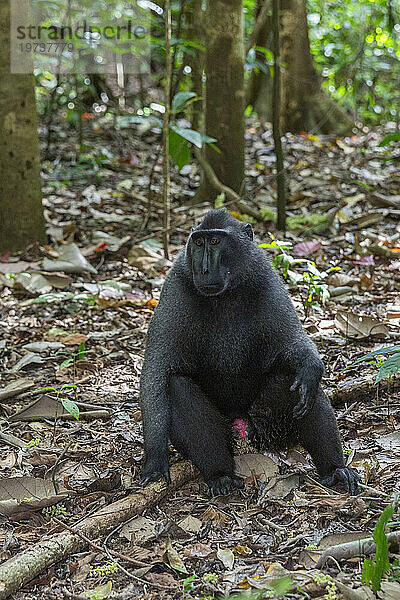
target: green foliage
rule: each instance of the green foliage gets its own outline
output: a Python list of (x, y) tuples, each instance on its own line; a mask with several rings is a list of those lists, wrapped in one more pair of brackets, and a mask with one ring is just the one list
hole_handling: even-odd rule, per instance
[(192, 590), (194, 586), (193, 581), (197, 578), (194, 574), (183, 580), (182, 599), (183, 600), (185, 600), (187, 596), (185, 595)]
[(315, 213), (308, 213), (306, 214), (296, 215), (292, 217), (287, 217), (287, 225), (288, 229), (306, 229), (310, 231), (320, 232), (325, 230), (328, 224), (327, 214), (321, 213), (323, 214)]
[(378, 145), (378, 147), (384, 147), (388, 145), (392, 142), (395, 142), (400, 141), (400, 132), (392, 134), (391, 134), (385, 137)]
[[(299, 229), (318, 232), (324, 231), (328, 225), (328, 216), (324, 213), (305, 213), (307, 214), (296, 215), (292, 217), (288, 217), (286, 221), (287, 227), (290, 230), (294, 230)], [(263, 220), (267, 221), (271, 221), (276, 224), (277, 219), (276, 210), (267, 206), (260, 207), (260, 215)]]
[(64, 505), (60, 503), (57, 504), (52, 506), (46, 507), (42, 509), (42, 514), (50, 518), (54, 516), (55, 517), (61, 516), (66, 514), (66, 509)]
[(400, 50), (399, 3), (385, 0), (345, 0), (341, 2), (318, 0), (308, 0), (308, 14), (311, 49), (317, 69), (322, 77), (323, 85), (328, 92), (348, 108), (356, 111), (364, 122), (378, 123), (382, 120), (396, 120), (399, 114), (398, 95), (398, 82), (400, 74)]
[[(321, 310), (321, 305), (325, 305), (330, 296), (327, 284), (324, 281), (332, 271), (340, 269), (337, 267), (331, 267), (325, 271), (320, 271), (314, 262), (307, 259), (295, 258), (286, 251), (292, 245), (291, 242), (278, 240), (269, 232), (272, 239), (272, 243), (263, 243), (258, 246), (265, 249), (280, 250), (279, 254), (275, 255), (272, 262), (275, 269), (281, 271), (284, 278), (289, 280), (297, 289), (303, 305), (305, 316), (308, 316), (312, 307)], [(297, 264), (305, 264), (305, 269), (300, 273), (291, 268)]]
[(46, 303), (69, 300), (74, 301), (82, 300), (86, 302), (91, 305), (95, 305), (95, 298), (92, 294), (84, 293), (60, 292), (53, 292), (55, 293), (42, 294), (35, 298), (23, 302), (22, 305), (26, 305), (40, 303)]
[(224, 206), (225, 198), (225, 194), (226, 193), (222, 192), (216, 197), (214, 205), (215, 210), (216, 209), (223, 208)]
[(260, 214), (262, 219), (266, 221), (271, 221), (274, 223), (276, 223), (277, 218), (276, 214), (276, 210), (271, 208), (267, 206), (264, 206), (260, 208)]
[(67, 398), (60, 397), (64, 389), (69, 388), (77, 388), (76, 384), (64, 384), (59, 388), (52, 387), (40, 388), (44, 391), (48, 390), (55, 392), (57, 401), (61, 401), (62, 404), (65, 409), (69, 413), (77, 420), (79, 420), (79, 408), (75, 402)]
[[(375, 382), (377, 383), (384, 379), (389, 379), (400, 372), (400, 345), (395, 345), (375, 350), (364, 355), (351, 364), (346, 369), (350, 368), (357, 364), (363, 363), (372, 365), (377, 368), (377, 372)], [(390, 355), (385, 361), (374, 358), (389, 354)]]
[(112, 561), (114, 562), (109, 562), (102, 565), (98, 565), (94, 567), (90, 566), (90, 576), (95, 577), (103, 577), (117, 572), (118, 568), (117, 561)]
[(390, 505), (384, 509), (376, 526), (373, 535), (376, 545), (376, 552), (373, 560), (365, 559), (362, 568), (362, 582), (371, 585), (373, 591), (376, 592), (381, 589), (381, 582), (383, 577), (391, 567), (388, 556), (389, 550), (385, 531), (385, 527), (389, 520), (393, 517), (394, 511), (394, 506)]
[(336, 600), (338, 597), (338, 592), (337, 587), (333, 579), (329, 575), (321, 573), (322, 572), (317, 572), (313, 578), (316, 583), (321, 586), (326, 585), (326, 594), (322, 597), (326, 600)]
[[(189, 127), (183, 127), (180, 121), (171, 120), (169, 124), (168, 144), (170, 157), (179, 170), (189, 162), (190, 158), (190, 148), (192, 144), (201, 150), (204, 143), (213, 144), (217, 140)], [(127, 127), (133, 124), (141, 125), (147, 128), (153, 127), (162, 128), (162, 120), (153, 114), (153, 109), (146, 107), (140, 112), (144, 113), (140, 115), (118, 117), (118, 126), (122, 128)], [(195, 93), (191, 92), (178, 92), (172, 100), (171, 107), (171, 115), (178, 113), (185, 112), (190, 105), (199, 99)]]
[(185, 91), (181, 91), (176, 94), (173, 99), (171, 105), (171, 114), (175, 114), (182, 111), (189, 106), (190, 102), (188, 101), (196, 101), (197, 97), (195, 92)]
[(85, 343), (86, 342), (81, 342), (78, 347), (78, 351), (70, 353), (68, 357), (60, 364), (59, 369), (60, 370), (62, 370), (69, 367), (74, 364), (77, 360), (82, 360), (86, 354), (95, 352), (93, 351), (95, 350), (86, 350)]
[(207, 583), (211, 583), (214, 585), (216, 585), (218, 581), (218, 574), (213, 572), (208, 572), (203, 575), (203, 580)]
[(40, 446), (41, 442), (39, 439), (33, 438), (35, 439), (30, 440), (26, 445), (27, 450), (28, 449), (33, 447)]

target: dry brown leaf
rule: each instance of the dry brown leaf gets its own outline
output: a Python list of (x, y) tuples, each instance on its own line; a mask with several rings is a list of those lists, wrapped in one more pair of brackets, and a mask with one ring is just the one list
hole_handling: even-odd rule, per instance
[(283, 499), (290, 493), (294, 490), (299, 487), (299, 483), (300, 479), (299, 475), (295, 474), (289, 474), (291, 475), (277, 477), (273, 477), (263, 490), (260, 502), (269, 498), (278, 499)]
[(279, 473), (279, 468), (275, 462), (270, 458), (258, 453), (252, 454), (244, 454), (235, 457), (235, 473), (240, 476), (245, 478), (252, 477), (259, 481), (264, 482)]
[(351, 312), (339, 311), (336, 313), (335, 322), (336, 326), (346, 337), (358, 339), (364, 339), (375, 336), (384, 337), (388, 336), (388, 328), (387, 324), (381, 322), (374, 317), (366, 315), (361, 315)]
[(67, 495), (64, 489), (62, 494), (55, 490), (53, 482), (34, 477), (23, 476), (23, 477), (4, 478), (0, 480), (0, 514), (7, 516), (21, 512), (22, 509), (29, 510), (37, 510), (57, 503), (64, 499)]
[(89, 339), (86, 335), (78, 333), (72, 333), (62, 338), (62, 343), (65, 345), (78, 345), (82, 343), (84, 343)]
[(203, 524), (201, 520), (197, 518), (190, 515), (188, 515), (188, 516), (181, 520), (178, 524), (181, 529), (188, 533), (197, 533), (201, 528)]

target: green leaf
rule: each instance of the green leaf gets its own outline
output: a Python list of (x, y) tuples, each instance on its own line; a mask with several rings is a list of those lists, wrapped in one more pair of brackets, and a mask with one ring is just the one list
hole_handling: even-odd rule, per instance
[(217, 139), (204, 135), (197, 131), (189, 128), (184, 128), (177, 125), (175, 123), (171, 123), (169, 127), (173, 131), (177, 134), (191, 143), (193, 143), (197, 147), (201, 149), (203, 142), (208, 143), (217, 141), (215, 140)]
[(62, 398), (61, 401), (64, 408), (77, 420), (79, 420), (79, 408), (75, 402), (67, 398)]
[(374, 356), (379, 355), (390, 354), (394, 352), (400, 352), (400, 345), (394, 345), (396, 346), (391, 346), (378, 349), (364, 355), (356, 360), (353, 364), (356, 364), (361, 362)]
[(216, 197), (214, 207), (215, 209), (222, 208), (224, 207), (225, 197), (225, 193), (223, 192)]
[(175, 114), (175, 113), (180, 112), (184, 109), (186, 105), (189, 100), (196, 97), (196, 93), (187, 91), (187, 92), (183, 91), (177, 93), (174, 97), (172, 101), (171, 108), (171, 112)]
[(371, 584), (372, 590), (376, 593), (381, 587), (381, 581), (383, 576), (391, 567), (388, 557), (389, 552), (385, 529), (385, 525), (392, 519), (394, 512), (394, 506), (390, 505), (385, 508), (374, 530), (373, 537), (376, 543), (376, 551), (374, 560), (364, 560), (362, 571), (362, 583)]
[(377, 374), (376, 379), (376, 383), (382, 380), (394, 375), (400, 371), (400, 353), (396, 353), (389, 357), (380, 368)]
[(67, 359), (63, 361), (59, 367), (59, 370), (61, 370), (66, 368), (70, 366), (73, 362), (73, 358), (67, 358)]
[(396, 132), (398, 133), (394, 133), (387, 136), (378, 144), (378, 147), (383, 147), (388, 145), (393, 141), (400, 141), (400, 132)]
[(179, 170), (189, 162), (190, 158), (190, 150), (188, 142), (184, 139), (178, 134), (174, 131), (170, 129), (169, 132), (168, 139), (169, 153), (174, 163), (178, 168)]
[(78, 359), (81, 360), (84, 358), (86, 352), (85, 349), (85, 342), (81, 342), (78, 347)]

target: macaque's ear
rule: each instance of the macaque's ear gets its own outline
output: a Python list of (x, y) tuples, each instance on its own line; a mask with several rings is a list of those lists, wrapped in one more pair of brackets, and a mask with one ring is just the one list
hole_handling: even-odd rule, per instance
[(244, 224), (243, 230), (248, 236), (252, 241), (253, 239), (253, 230), (251, 224)]

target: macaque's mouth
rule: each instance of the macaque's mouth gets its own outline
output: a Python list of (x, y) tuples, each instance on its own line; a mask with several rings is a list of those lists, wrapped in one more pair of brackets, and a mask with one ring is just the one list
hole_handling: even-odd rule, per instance
[(217, 296), (224, 292), (225, 288), (225, 286), (223, 285), (216, 284), (212, 285), (206, 285), (196, 286), (199, 293), (205, 296)]

